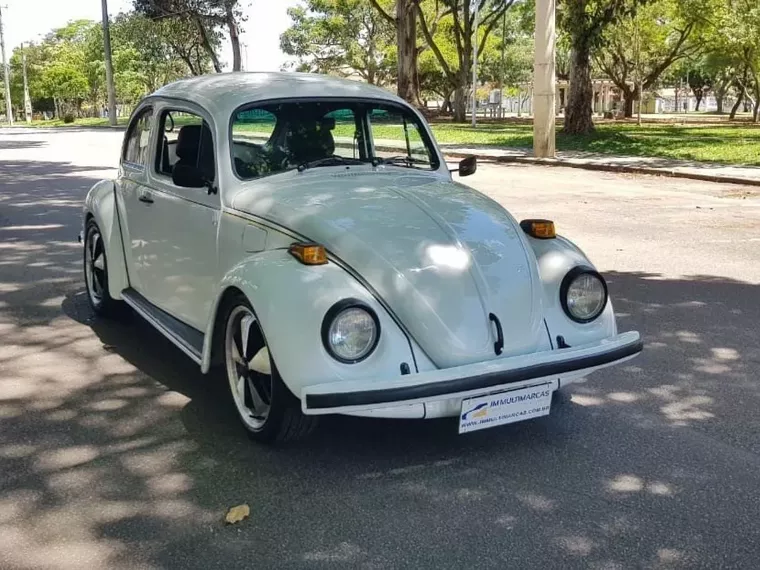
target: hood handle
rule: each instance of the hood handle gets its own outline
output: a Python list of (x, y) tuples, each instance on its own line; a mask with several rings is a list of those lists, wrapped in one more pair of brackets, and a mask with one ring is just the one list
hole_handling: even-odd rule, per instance
[(497, 340), (494, 344), (494, 351), (497, 356), (503, 352), (504, 342), (503, 332), (501, 324), (497, 316), (493, 313), (489, 313), (489, 320), (495, 324), (497, 332)]

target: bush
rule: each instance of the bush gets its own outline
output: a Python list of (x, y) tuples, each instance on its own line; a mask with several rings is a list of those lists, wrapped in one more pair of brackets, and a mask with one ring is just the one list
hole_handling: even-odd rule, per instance
[(73, 114), (72, 113), (68, 113), (63, 116), (63, 122), (66, 124), (70, 124), (74, 122), (75, 118)]

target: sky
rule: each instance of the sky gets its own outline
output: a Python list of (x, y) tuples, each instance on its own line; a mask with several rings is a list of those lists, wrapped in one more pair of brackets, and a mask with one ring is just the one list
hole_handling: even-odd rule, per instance
[[(101, 21), (101, 0), (1, 0), (7, 58), (21, 42), (36, 41), (53, 29), (64, 26), (69, 20), (86, 19)], [(246, 69), (252, 71), (277, 71), (288, 58), (279, 51), (279, 35), (288, 27), (289, 19), (286, 12), (287, 8), (298, 3), (298, 0), (241, 0), (244, 14), (248, 19), (242, 26), (244, 31), (240, 38), (243, 45), (243, 62)], [(108, 8), (111, 15), (131, 9), (132, 0), (108, 0)], [(227, 63), (231, 62), (231, 50), (228, 41), (225, 41), (221, 55), (223, 61)]]

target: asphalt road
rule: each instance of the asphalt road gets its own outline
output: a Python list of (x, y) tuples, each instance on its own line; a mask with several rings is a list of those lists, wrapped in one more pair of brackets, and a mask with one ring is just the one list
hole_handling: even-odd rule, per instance
[[(136, 316), (124, 324), (93, 319), (84, 298), (78, 242), (82, 199), (95, 180), (112, 174), (122, 133), (103, 131), (1, 131), (0, 136), (0, 568), (91, 568), (539, 568), (759, 568), (760, 553), (760, 197), (750, 189), (668, 179), (622, 176), (558, 168), (484, 165), (468, 182), (501, 201), (518, 217), (551, 217), (561, 232), (575, 240), (608, 277), (621, 329), (640, 329), (647, 343), (643, 356), (625, 365), (597, 373), (543, 419), (457, 437), (455, 421), (405, 422), (333, 418), (305, 443), (274, 449), (252, 445), (237, 424), (220, 381), (203, 377), (189, 360)], [(234, 527), (221, 524), (226, 508), (245, 502), (251, 506), (251, 518)]]

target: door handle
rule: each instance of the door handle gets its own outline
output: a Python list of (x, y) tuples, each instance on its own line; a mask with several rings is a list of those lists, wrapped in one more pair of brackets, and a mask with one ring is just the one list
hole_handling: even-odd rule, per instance
[(141, 194), (138, 198), (139, 201), (150, 204), (154, 203), (154, 201), (151, 196), (150, 194), (146, 193), (145, 194)]

